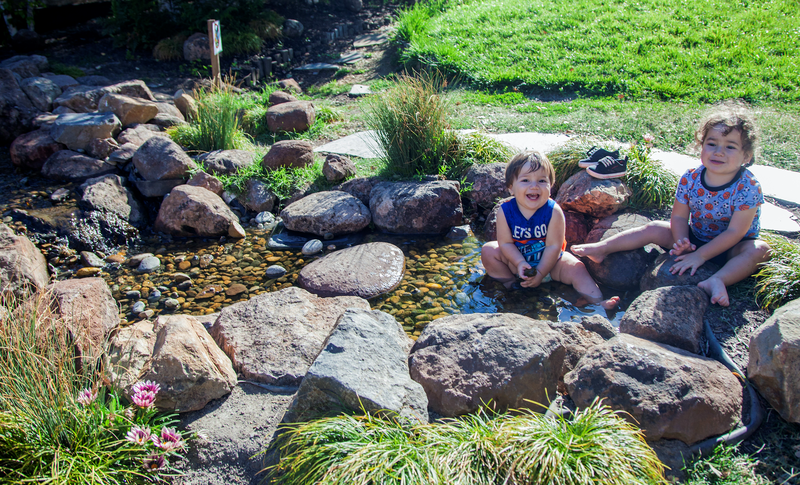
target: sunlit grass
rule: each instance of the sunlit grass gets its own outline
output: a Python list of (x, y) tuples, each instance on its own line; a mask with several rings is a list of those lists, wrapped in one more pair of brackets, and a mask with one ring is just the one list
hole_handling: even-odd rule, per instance
[(755, 276), (757, 281), (756, 285), (757, 289), (756, 297), (762, 307), (774, 309), (783, 304), (800, 297), (800, 245), (779, 235), (766, 232), (760, 236), (771, 246), (771, 256), (769, 260), (761, 265), (759, 271)]

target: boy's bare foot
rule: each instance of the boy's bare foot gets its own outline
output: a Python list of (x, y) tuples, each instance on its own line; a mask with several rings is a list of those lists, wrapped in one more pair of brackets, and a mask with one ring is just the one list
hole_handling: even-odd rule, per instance
[(698, 283), (697, 286), (704, 290), (710, 297), (711, 304), (718, 304), (721, 306), (726, 307), (730, 304), (726, 286), (721, 279), (712, 276), (712, 277)]
[(619, 305), (620, 299), (620, 297), (616, 296), (614, 296), (606, 300), (599, 302), (599, 303), (603, 308), (607, 310), (611, 310), (615, 308)]
[(594, 244), (584, 244), (580, 245), (573, 245), (570, 250), (573, 254), (579, 257), (587, 257), (596, 263), (600, 263), (604, 260), (605, 256), (598, 245)]

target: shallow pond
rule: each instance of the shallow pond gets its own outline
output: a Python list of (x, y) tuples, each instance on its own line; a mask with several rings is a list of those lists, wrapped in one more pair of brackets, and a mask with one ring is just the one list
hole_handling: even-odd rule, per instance
[[(146, 252), (155, 253), (162, 263), (161, 271), (142, 275), (124, 264), (111, 264), (102, 273), (120, 304), (122, 313), (129, 321), (135, 320), (142, 311), (156, 315), (162, 313), (211, 314), (229, 305), (267, 291), (276, 291), (293, 285), (305, 264), (332, 251), (328, 242), (324, 251), (314, 256), (303, 256), (299, 249), (276, 249), (268, 247), (269, 233), (249, 227), (247, 239), (220, 242), (185, 239), (174, 240), (164, 245), (154, 238), (131, 254)], [(578, 307), (579, 295), (570, 287), (557, 283), (549, 283), (535, 289), (509, 290), (486, 276), (480, 261), (481, 241), (473, 237), (457, 241), (436, 237), (403, 237), (381, 234), (369, 234), (363, 237), (363, 242), (390, 242), (402, 249), (406, 257), (405, 277), (394, 291), (370, 300), (371, 307), (394, 315), (409, 335), (416, 336), (431, 321), (451, 314), (513, 312), (539, 319), (568, 320), (595, 313), (606, 316), (616, 325), (623, 312), (607, 312), (594, 305)], [(267, 269), (275, 264), (286, 268), (286, 274), (279, 277), (267, 277)]]

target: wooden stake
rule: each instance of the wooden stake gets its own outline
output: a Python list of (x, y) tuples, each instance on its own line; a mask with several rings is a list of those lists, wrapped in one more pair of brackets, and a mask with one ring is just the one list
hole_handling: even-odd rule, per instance
[[(215, 35), (213, 27), (215, 20), (210, 18), (207, 22), (208, 33), (210, 54), (212, 69), (212, 81), (215, 86), (219, 87), (221, 83), (220, 74), (219, 54), (217, 52), (215, 46)], [(218, 40), (221, 44), (221, 39)]]

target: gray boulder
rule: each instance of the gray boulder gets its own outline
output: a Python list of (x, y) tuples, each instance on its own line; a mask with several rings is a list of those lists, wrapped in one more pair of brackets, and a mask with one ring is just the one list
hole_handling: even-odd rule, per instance
[(275, 206), (277, 199), (276, 195), (272, 192), (267, 184), (256, 179), (248, 179), (243, 194), (238, 198), (245, 208), (253, 212), (259, 213), (272, 210)]
[(563, 378), (570, 396), (579, 407), (588, 407), (597, 396), (612, 408), (625, 412), (624, 416), (643, 430), (648, 441), (663, 439), (677, 439), (689, 444), (727, 432), (740, 420), (743, 401), (742, 386), (734, 375), (719, 362), (668, 345), (652, 342), (626, 334), (619, 335), (591, 349), (581, 358), (576, 368)]
[(155, 224), (155, 229), (176, 236), (201, 237), (217, 237), (230, 234), (231, 226), (238, 226), (238, 230), (243, 233), (237, 217), (219, 196), (210, 191), (203, 188), (186, 185), (182, 185), (174, 188), (161, 204)]
[(155, 136), (169, 137), (166, 133), (162, 132), (157, 125), (144, 123), (132, 126), (122, 131), (117, 138), (118, 143), (122, 145), (133, 145), (137, 148), (144, 144), (146, 141)]
[(7, 69), (18, 74), (22, 79), (40, 76), (41, 71), (40, 67), (46, 70), (48, 67), (46, 58), (42, 56), (35, 56), (19, 55), (3, 60), (0, 64), (0, 69)]
[(101, 160), (86, 156), (74, 151), (68, 150), (62, 150), (55, 153), (48, 158), (43, 165), (41, 173), (44, 177), (54, 179), (74, 181), (84, 181), (91, 178), (114, 173), (117, 171), (116, 166)]
[(219, 174), (230, 175), (235, 174), (253, 164), (255, 155), (249, 151), (233, 149), (234, 150), (216, 150), (200, 155), (197, 159), (210, 174), (219, 175)]
[(669, 286), (695, 286), (700, 282), (710, 277), (719, 270), (719, 266), (712, 262), (708, 261), (698, 268), (693, 276), (690, 271), (686, 271), (683, 275), (673, 274), (669, 270), (676, 262), (674, 257), (667, 252), (659, 255), (641, 276), (639, 286), (642, 291), (652, 290), (657, 288)]
[(94, 138), (89, 144), (86, 151), (90, 156), (101, 160), (105, 160), (114, 152), (120, 148), (118, 142), (113, 138), (107, 138), (103, 139), (99, 138)]
[[(101, 83), (102, 87), (94, 85), (87, 85), (87, 82), (82, 82), (83, 85), (68, 89), (60, 96), (54, 100), (54, 107), (64, 106), (71, 109), (77, 113), (86, 113), (94, 111), (98, 108), (98, 103), (103, 96), (109, 93), (121, 94), (127, 96), (144, 99), (150, 101), (155, 101), (153, 94), (144, 82), (140, 80), (130, 80), (121, 82), (116, 84), (106, 85), (107, 78)], [(77, 79), (80, 83), (83, 79)]]
[(780, 415), (785, 420), (792, 423), (800, 423), (800, 298), (778, 308), (768, 320), (751, 335), (749, 350), (749, 362), (747, 368), (748, 377), (761, 394)]
[(209, 46), (209, 39), (207, 34), (199, 33), (194, 33), (183, 43), (183, 53), (184, 59), (188, 62), (192, 62), (196, 60), (210, 60), (211, 56)]
[(405, 265), (405, 258), (402, 250), (392, 244), (383, 242), (374, 242), (338, 250), (308, 264), (300, 271), (297, 282), (301, 286), (311, 292), (320, 296), (357, 296), (368, 299), (389, 292), (399, 285), (404, 275)]
[(68, 88), (80, 85), (79, 84), (78, 81), (72, 77), (68, 75), (60, 75), (48, 72), (44, 72), (41, 76), (50, 80), (56, 84), (62, 91)]
[(410, 378), (407, 360), (407, 354), (411, 341), (397, 322), (391, 315), (378, 311), (348, 309), (340, 318), (302, 382), (291, 406), (284, 417), (284, 422), (298, 422), (334, 412), (341, 412), (342, 407), (358, 412), (377, 413), (381, 415), (404, 418), (414, 423), (428, 422), (427, 398), (421, 386)]
[(98, 210), (115, 213), (120, 217), (135, 226), (140, 226), (146, 222), (146, 217), (144, 209), (128, 188), (124, 186), (122, 177), (115, 175), (108, 175), (101, 177), (89, 179), (80, 186), (81, 196), (81, 205), (89, 210)]
[(154, 136), (142, 144), (133, 156), (133, 162), (140, 175), (147, 181), (188, 178), (190, 171), (196, 167), (195, 162), (189, 158), (177, 143), (166, 137)]
[(334, 187), (333, 190), (339, 190), (350, 194), (359, 199), (365, 206), (369, 207), (370, 195), (373, 187), (382, 181), (377, 177), (360, 177), (358, 178), (354, 178)]
[(568, 323), (540, 321), (522, 315), (507, 313), (503, 314), (473, 314), (455, 315), (434, 320), (423, 331), (412, 348), (409, 363), (412, 378), (421, 384), (428, 397), (430, 409), (444, 416), (455, 416), (476, 411), (481, 406), (491, 404), (499, 409), (528, 408), (542, 412), (557, 395), (557, 386), (563, 376), (589, 347), (600, 343), (603, 339), (599, 335)]
[(475, 164), (467, 171), (464, 181), (465, 186), (472, 187), (464, 194), (470, 199), (480, 206), (488, 208), (493, 206), (498, 199), (504, 198), (509, 195), (508, 189), (505, 182), (505, 171), (508, 163), (494, 163), (490, 164)]
[(24, 91), (36, 108), (42, 111), (51, 111), (53, 106), (53, 102), (62, 92), (61, 88), (51, 80), (44, 77), (30, 77), (23, 80), (20, 84), (21, 89)]
[(12, 296), (21, 298), (28, 294), (44, 288), (48, 283), (49, 278), (47, 262), (37, 247), (26, 236), (17, 236), (7, 225), (0, 223), (0, 294), (5, 297)]
[(248, 300), (224, 307), (210, 331), (214, 339), (230, 358), (236, 370), (246, 379), (273, 385), (298, 386), (309, 368), (318, 355), (340, 316), (349, 308), (369, 310), (369, 302), (357, 297), (320, 298), (298, 287), (290, 287), (276, 292), (263, 293)]
[(323, 174), (329, 182), (338, 182), (343, 180), (346, 178), (356, 176), (356, 168), (354, 163), (349, 158), (335, 154), (327, 154), (322, 170)]
[(700, 353), (700, 340), (703, 330), (703, 316), (709, 304), (708, 295), (701, 289), (695, 286), (675, 286), (660, 288), (643, 292), (632, 302), (620, 321), (620, 332), (679, 348), (696, 354)]
[(451, 227), (461, 225), (463, 212), (458, 183), (450, 181), (436, 181), (434, 182), (401, 182), (395, 183), (385, 182), (377, 184), (372, 190), (369, 206), (375, 226), (384, 231), (397, 234), (442, 234), (448, 232)]
[(285, 19), (283, 26), (283, 33), (286, 37), (295, 38), (302, 36), (304, 29), (303, 24), (299, 21), (292, 19)]
[(230, 360), (212, 340), (202, 323), (192, 316), (184, 315), (159, 316), (155, 321), (144, 320), (120, 329), (113, 339), (109, 353), (110, 372), (113, 385), (129, 396), (133, 395), (133, 386), (138, 382), (148, 380), (157, 382), (162, 387), (156, 397), (155, 406), (163, 411), (186, 412), (202, 409), (211, 401), (226, 395), (236, 386), (237, 377)]
[(119, 132), (121, 125), (119, 119), (112, 113), (64, 113), (57, 117), (51, 129), (51, 135), (56, 141), (65, 145), (72, 150), (85, 150), (94, 138), (111, 138)]
[(0, 69), (0, 144), (5, 145), (10, 144), (14, 139), (23, 134), (34, 129), (33, 121), (40, 112), (31, 102), (20, 86), (12, 71), (5, 69)]
[[(637, 249), (632, 251), (623, 251), (607, 255), (602, 263), (596, 263), (587, 258), (583, 259), (589, 271), (598, 283), (614, 288), (624, 290), (635, 290), (639, 288), (640, 279), (652, 262), (659, 254), (653, 245), (646, 248)], [(627, 213), (608, 216), (600, 220), (592, 229), (586, 237), (585, 243), (595, 243), (606, 239), (620, 232), (645, 225), (650, 220), (643, 216)]]
[(326, 191), (311, 194), (289, 205), (281, 211), (281, 216), (286, 227), (290, 230), (324, 236), (327, 232), (335, 235), (350, 234), (360, 231), (369, 225), (371, 221), (370, 210), (356, 198), (344, 192), (336, 191)]

